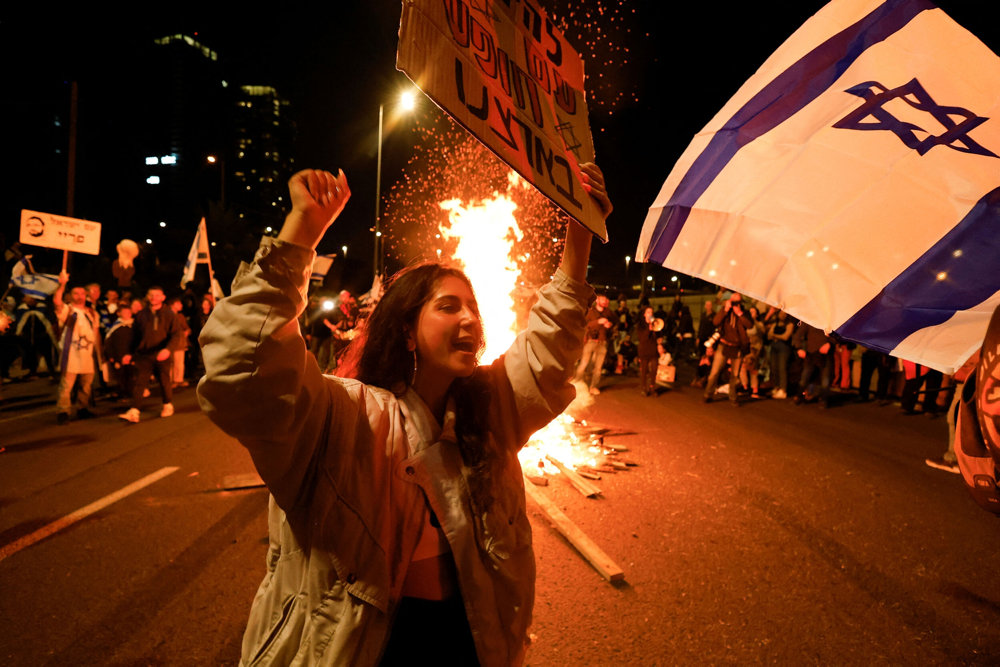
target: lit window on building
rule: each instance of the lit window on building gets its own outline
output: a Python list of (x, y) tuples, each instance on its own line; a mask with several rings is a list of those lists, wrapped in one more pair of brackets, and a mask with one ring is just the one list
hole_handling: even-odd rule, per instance
[(152, 175), (146, 178), (146, 180), (147, 184), (154, 185), (160, 184), (160, 177), (156, 175)]
[(156, 165), (160, 162), (159, 161), (157, 157), (146, 157), (145, 160), (145, 164), (148, 165)]
[(171, 154), (171, 155), (162, 156), (160, 159), (160, 163), (164, 165), (174, 165), (177, 163), (177, 159), (176, 155)]

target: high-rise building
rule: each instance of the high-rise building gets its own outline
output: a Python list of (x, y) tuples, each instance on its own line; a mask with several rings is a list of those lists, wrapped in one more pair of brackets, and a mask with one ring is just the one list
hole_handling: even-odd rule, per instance
[(238, 218), (246, 224), (247, 231), (256, 235), (270, 226), (277, 227), (290, 207), (286, 187), (287, 178), (294, 172), (294, 162), (291, 154), (293, 145), (295, 126), (289, 115), (289, 102), (281, 97), (274, 87), (259, 85), (243, 85), (237, 92), (234, 110), (234, 139), (229, 161), (232, 187), (230, 204)]

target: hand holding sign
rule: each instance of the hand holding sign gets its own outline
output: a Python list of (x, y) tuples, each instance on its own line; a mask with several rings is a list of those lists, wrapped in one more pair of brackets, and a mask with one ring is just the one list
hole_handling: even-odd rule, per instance
[(582, 178), (583, 186), (586, 191), (595, 201), (601, 213), (606, 220), (614, 208), (607, 194), (603, 174), (599, 167), (593, 163), (582, 163), (580, 167), (582, 174)]

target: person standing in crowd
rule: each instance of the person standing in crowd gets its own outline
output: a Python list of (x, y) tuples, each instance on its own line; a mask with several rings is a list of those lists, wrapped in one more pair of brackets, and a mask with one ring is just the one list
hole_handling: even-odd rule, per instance
[(704, 351), (706, 342), (710, 339), (715, 332), (717, 328), (714, 322), (715, 313), (714, 312), (714, 300), (706, 300), (704, 303), (704, 308), (699, 321), (697, 335), (697, 353), (701, 353)]
[(22, 302), (15, 311), (17, 316), (14, 334), (22, 340), (26, 352), (25, 361), (25, 366), (30, 378), (38, 375), (39, 360), (44, 360), (47, 374), (54, 374), (56, 369), (54, 353), (57, 347), (56, 335), (44, 303), (29, 295), (25, 295)]
[(102, 333), (106, 335), (109, 330), (115, 325), (118, 319), (117, 314), (117, 310), (119, 306), (119, 293), (114, 289), (105, 291), (104, 301), (98, 309), (98, 313), (101, 321)]
[(674, 333), (676, 343), (673, 356), (676, 360), (690, 362), (695, 360), (694, 354), (695, 334), (693, 319), (690, 309), (686, 304), (682, 304), (677, 312)]
[[(903, 414), (910, 415), (918, 414), (915, 408), (921, 393), (923, 393), (923, 398), (921, 402), (924, 415), (936, 416), (938, 410), (937, 399), (942, 383), (943, 376), (941, 372), (907, 360), (902, 360), (905, 379), (901, 400), (901, 409)], [(920, 391), (923, 386), (924, 392)]]
[(173, 311), (164, 307), (165, 295), (161, 287), (154, 286), (147, 291), (147, 306), (134, 315), (131, 353), (123, 357), (122, 364), (134, 364), (134, 378), (131, 407), (124, 413), (119, 415), (120, 419), (134, 424), (140, 421), (143, 395), (147, 388), (150, 376), (155, 371), (162, 394), (163, 403), (160, 416), (165, 418), (173, 415), (171, 370), (173, 351), (180, 348), (183, 331)]
[(948, 435), (948, 445), (942, 456), (925, 459), (925, 464), (931, 467), (960, 475), (960, 471), (955, 450), (955, 441), (958, 410), (965, 384), (968, 379), (975, 371), (980, 361), (981, 349), (975, 352), (951, 377), (953, 388), (952, 399), (947, 413)]
[(637, 341), (639, 364), (640, 392), (645, 396), (655, 395), (657, 366), (659, 355), (656, 325), (652, 307), (648, 306), (642, 312), (642, 321), (636, 326), (635, 337)]
[(309, 348), (323, 372), (327, 372), (331, 366), (333, 330), (332, 324), (328, 322), (328, 316), (319, 302), (313, 314), (313, 319), (309, 327)]
[(169, 300), (168, 305), (170, 309), (175, 315), (178, 325), (181, 329), (180, 348), (172, 350), (173, 360), (171, 373), (172, 387), (175, 388), (189, 386), (185, 379), (185, 357), (189, 344), (189, 339), (191, 332), (191, 328), (187, 320), (182, 311), (183, 304), (181, 298), (175, 297)]
[(865, 402), (869, 400), (873, 375), (877, 374), (876, 388), (874, 398), (882, 405), (888, 404), (888, 393), (894, 361), (890, 355), (876, 349), (864, 348), (861, 354), (861, 372), (858, 391), (858, 401)]
[(354, 337), (358, 326), (359, 311), (356, 301), (348, 290), (342, 290), (338, 296), (339, 303), (331, 315), (325, 319), (329, 326), (332, 334), (329, 369), (334, 369), (338, 364), (340, 355)]
[(57, 423), (65, 424), (70, 420), (71, 392), (78, 381), (76, 418), (83, 419), (94, 417), (89, 408), (95, 373), (101, 368), (102, 350), (99, 322), (96, 312), (87, 306), (87, 290), (83, 287), (75, 287), (70, 290), (70, 303), (64, 302), (63, 298), (69, 274), (61, 271), (58, 278), (59, 286), (53, 296), (53, 301), (59, 326), (62, 332), (61, 371), (57, 402)]
[[(210, 292), (204, 294), (197, 309), (197, 317), (193, 318), (192, 322), (197, 324), (197, 331), (193, 332), (195, 342), (200, 336), (200, 332), (204, 327), (214, 308), (216, 302), (213, 294)], [(194, 351), (192, 355), (192, 359), (193, 365), (197, 367), (197, 378), (204, 370), (204, 363), (200, 345), (194, 345)]]
[(771, 371), (772, 385), (775, 385), (771, 398), (780, 399), (787, 399), (788, 383), (788, 366), (792, 349), (790, 341), (794, 331), (794, 327), (785, 311), (779, 310), (775, 316), (770, 318), (767, 333), (768, 338), (771, 342)]
[(614, 325), (614, 330), (617, 344), (619, 344), (624, 340), (626, 336), (631, 335), (634, 323), (634, 319), (633, 315), (629, 309), (624, 295), (620, 295), (618, 301), (618, 305), (617, 309), (613, 311), (612, 317)]
[[(829, 395), (831, 379), (833, 368), (833, 351), (834, 341), (821, 330), (802, 321), (793, 336), (793, 347), (797, 349), (797, 354), (803, 361), (802, 371), (799, 383), (799, 394), (793, 399), (796, 404), (810, 401), (818, 397), (821, 409), (829, 407)], [(820, 377), (820, 389), (816, 395), (812, 395), (809, 389), (813, 376), (818, 370)]]
[(598, 295), (595, 303), (587, 313), (587, 326), (582, 355), (576, 370), (574, 381), (583, 382), (587, 367), (592, 363), (593, 367), (589, 384), (589, 390), (591, 394), (596, 395), (600, 393), (599, 385), (607, 350), (608, 335), (612, 326), (608, 297), (604, 295)]
[(632, 362), (636, 359), (638, 352), (637, 348), (632, 339), (632, 333), (627, 333), (619, 345), (617, 353), (617, 360), (615, 374), (620, 375), (628, 374), (632, 366)]
[(738, 293), (734, 293), (724, 303), (724, 307), (714, 316), (713, 321), (720, 334), (719, 340), (714, 344), (715, 351), (712, 357), (712, 363), (704, 393), (704, 400), (707, 404), (713, 400), (720, 374), (724, 365), (728, 363), (729, 369), (729, 401), (734, 406), (739, 406), (738, 392), (737, 387), (739, 383), (741, 361), (742, 357), (749, 349), (748, 329), (753, 325), (752, 319), (742, 306), (742, 296)]
[(740, 381), (743, 388), (749, 390), (752, 399), (759, 399), (760, 370), (764, 344), (763, 333), (764, 335), (763, 325), (759, 320), (759, 314), (757, 308), (752, 306), (748, 311), (752, 322), (751, 326), (747, 329), (748, 335), (748, 350), (742, 361), (740, 371)]
[(104, 352), (112, 378), (117, 388), (117, 394), (120, 399), (130, 399), (133, 382), (132, 378), (134, 366), (123, 363), (123, 359), (131, 352), (133, 330), (132, 329), (133, 318), (131, 307), (121, 304), (116, 310), (117, 320), (111, 327), (105, 337)]

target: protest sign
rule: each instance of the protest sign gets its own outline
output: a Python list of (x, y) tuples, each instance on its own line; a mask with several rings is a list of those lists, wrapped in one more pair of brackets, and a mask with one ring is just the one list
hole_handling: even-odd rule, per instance
[(21, 210), (20, 243), (94, 255), (100, 253), (100, 243), (101, 223), (27, 210)]
[(539, 6), (530, 0), (404, 0), (396, 65), (435, 102), (541, 192), (603, 240), (608, 241), (604, 217), (583, 188), (578, 164), (593, 161), (594, 153), (584, 89), (583, 60)]

